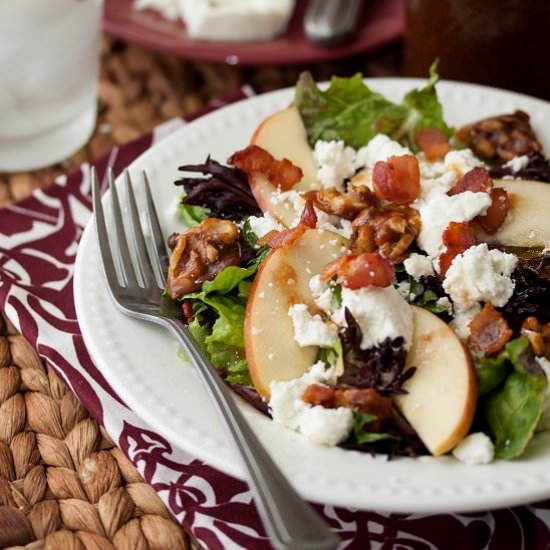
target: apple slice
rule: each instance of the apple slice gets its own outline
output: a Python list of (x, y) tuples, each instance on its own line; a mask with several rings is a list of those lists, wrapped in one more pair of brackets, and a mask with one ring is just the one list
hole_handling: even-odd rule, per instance
[(494, 185), (505, 189), (509, 195), (511, 206), (510, 210), (505, 221), (495, 234), (489, 235), (482, 231), (478, 233), (479, 238), (486, 242), (497, 242), (503, 246), (518, 247), (539, 247), (544, 248), (550, 241), (550, 184), (536, 181), (522, 180), (495, 180)]
[(326, 264), (342, 254), (342, 247), (346, 245), (346, 240), (340, 236), (328, 231), (309, 230), (292, 246), (273, 251), (264, 262), (253, 284), (247, 306), (244, 329), (246, 356), (254, 386), (263, 397), (268, 398), (271, 381), (289, 380), (300, 376), (309, 369), (314, 362), (318, 350), (316, 346), (300, 347), (294, 339), (294, 330), (292, 321), (288, 314), (289, 307), (296, 303), (305, 303), (315, 312), (315, 307), (309, 287), (309, 282), (312, 276), (320, 273)]
[[(275, 158), (279, 160), (286, 158), (302, 169), (303, 177), (301, 181), (293, 187), (297, 191), (305, 191), (315, 187), (316, 175), (316, 169), (311, 148), (308, 142), (306, 131), (297, 107), (289, 107), (270, 116), (261, 123), (252, 136), (251, 143), (259, 146), (266, 150)], [(271, 184), (262, 174), (256, 173), (250, 179), (251, 189), (262, 211), (269, 213), (288, 227), (299, 214), (301, 209), (296, 209), (292, 203), (288, 201), (276, 203), (271, 200), (278, 192), (276, 187)]]
[(422, 308), (414, 307), (414, 321), (415, 325), (413, 343), (408, 354), (407, 365), (417, 367), (416, 373), (403, 385), (409, 393), (395, 397), (396, 405), (415, 430), (432, 455), (440, 455), (448, 452), (458, 444), (468, 432), (474, 415), (477, 396), (477, 386), (475, 374), (468, 352), (450, 327), (435, 315)]

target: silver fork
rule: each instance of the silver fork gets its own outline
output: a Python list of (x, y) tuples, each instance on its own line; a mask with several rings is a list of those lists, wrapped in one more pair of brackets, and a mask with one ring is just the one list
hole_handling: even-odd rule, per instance
[(337, 548), (339, 539), (325, 524), (317, 514), (296, 492), (270, 457), (242, 416), (228, 390), (213, 366), (196, 343), (184, 324), (176, 316), (161, 312), (162, 293), (165, 285), (164, 275), (168, 267), (168, 258), (147, 175), (143, 172), (143, 184), (145, 200), (144, 216), (149, 226), (155, 253), (148, 249), (140, 221), (136, 199), (128, 171), (125, 171), (125, 192), (128, 210), (126, 214), (129, 232), (125, 230), (119, 196), (111, 170), (109, 176), (112, 223), (115, 231), (108, 233), (100, 192), (97, 172), (92, 168), (93, 205), (99, 246), (108, 288), (117, 307), (125, 314), (161, 325), (170, 330), (184, 348), (200, 374), (244, 464), (248, 483), (252, 491), (257, 508), (271, 542), (276, 549), (323, 550)]
[(322, 46), (329, 47), (339, 45), (352, 40), (356, 32), (358, 26), (363, 4), (363, 0), (310, 0), (305, 14), (303, 26), (307, 37), (313, 42)]

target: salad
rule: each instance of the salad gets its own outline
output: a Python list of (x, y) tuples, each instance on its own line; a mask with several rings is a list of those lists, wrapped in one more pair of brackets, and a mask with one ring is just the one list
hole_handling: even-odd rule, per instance
[(412, 90), (397, 104), (366, 86), (360, 76), (333, 79), (326, 91), (319, 88), (308, 73), (301, 74), (291, 106), (267, 118), (255, 131), (249, 146), (235, 152), (224, 164), (209, 157), (203, 164), (180, 166), (178, 215), (187, 228), (169, 237), (170, 258), (166, 294), (180, 305), (182, 316), (192, 334), (228, 384), (265, 414), (311, 443), (390, 455), (452, 454), (464, 463), (479, 464), (521, 456), (535, 432), (550, 429), (550, 221), (550, 167), (527, 114), (521, 111), (480, 120), (455, 129), (446, 124), (436, 90), (437, 76), (435, 66), (425, 88)]

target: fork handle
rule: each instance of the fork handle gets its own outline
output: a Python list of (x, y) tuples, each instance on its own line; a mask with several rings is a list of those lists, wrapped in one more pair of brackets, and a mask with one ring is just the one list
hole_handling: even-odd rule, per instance
[(240, 412), (227, 387), (221, 379), (213, 365), (206, 357), (183, 323), (175, 319), (168, 319), (169, 326), (181, 344), (186, 350), (208, 388), (219, 413), (234, 442), (235, 447), (244, 463), (249, 486), (252, 491), (259, 514), (272, 544), (278, 550), (296, 549), (303, 550), (332, 550), (338, 546), (339, 538), (331, 532), (319, 515), (299, 496), (273, 461), (257, 438)]

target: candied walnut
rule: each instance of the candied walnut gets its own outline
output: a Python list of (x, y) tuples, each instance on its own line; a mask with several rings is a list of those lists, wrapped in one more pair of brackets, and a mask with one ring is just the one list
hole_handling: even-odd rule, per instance
[(373, 184), (376, 196), (397, 205), (404, 205), (409, 204), (415, 200), (419, 195), (420, 191), (420, 169), (418, 160), (414, 155), (407, 154), (405, 155), (389, 157), (388, 161), (377, 161), (373, 169), (372, 176)]
[(510, 208), (510, 200), (507, 191), (501, 188), (493, 188), (490, 192), (492, 202), (484, 215), (480, 215), (475, 218), (475, 220), (484, 230), (487, 234), (493, 234), (502, 226)]
[(448, 141), (442, 131), (437, 128), (425, 128), (415, 131), (415, 138), (419, 147), (425, 156), (426, 160), (433, 161), (443, 159), (450, 149)]
[(502, 313), (496, 310), (490, 303), (486, 303), (482, 310), (474, 317), (469, 326), (470, 330), (470, 335), (468, 339), (468, 344), (472, 349), (480, 351), (486, 355), (490, 355), (499, 352), (511, 338), (513, 333)]
[(367, 286), (388, 287), (395, 277), (395, 271), (393, 265), (390, 260), (376, 252), (356, 254), (351, 253), (341, 257), (330, 263), (325, 267), (321, 275), (322, 280), (326, 281), (337, 275), (343, 286), (354, 290)]
[(511, 114), (506, 114), (487, 118), (465, 126), (456, 131), (456, 137), (463, 143), (472, 149), (479, 157), (489, 160), (507, 161), (517, 156), (528, 155), (535, 152), (542, 152), (542, 147), (531, 126), (529, 115), (522, 111), (518, 110)]
[(248, 147), (233, 154), (228, 160), (228, 162), (248, 175), (259, 172), (265, 175), (272, 185), (279, 187), (283, 191), (287, 191), (293, 188), (296, 183), (300, 182), (303, 176), (302, 170), (287, 159), (277, 160), (266, 150), (256, 145), (249, 145)]
[(469, 222), (451, 222), (444, 231), (442, 237), (443, 243), (446, 247), (445, 251), (441, 253), (439, 258), (440, 278), (444, 278), (454, 258), (476, 244), (476, 239), (474, 230)]
[(532, 348), (536, 356), (543, 356), (550, 359), (550, 323), (542, 324), (535, 316), (531, 316), (526, 318), (521, 327), (521, 334), (528, 337)]
[(387, 205), (379, 209), (372, 207), (363, 210), (354, 220), (352, 224), (354, 232), (352, 240), (352, 248), (354, 252), (371, 252), (377, 249), (386, 257), (396, 264), (402, 261), (407, 257), (409, 248), (418, 235), (421, 227), (420, 213), (414, 208), (406, 206)]
[(362, 412), (376, 416), (376, 420), (373, 420), (364, 426), (367, 431), (378, 432), (383, 431), (384, 422), (392, 417), (392, 399), (381, 395), (378, 391), (372, 388), (351, 388), (347, 389), (336, 389), (334, 395), (334, 407), (345, 407), (354, 409), (358, 409)]
[(205, 281), (213, 279), (216, 275), (226, 267), (240, 264), (241, 256), (241, 249), (238, 241), (239, 229), (234, 222), (212, 218), (207, 218), (197, 226), (178, 236), (171, 254), (167, 280), (167, 291), (174, 300), (199, 289)]
[(302, 400), (305, 402), (315, 406), (320, 405), (329, 408), (333, 406), (335, 390), (327, 386), (319, 384), (311, 384), (306, 389), (302, 395)]
[(462, 176), (448, 192), (449, 195), (455, 195), (466, 191), (477, 192), (488, 192), (492, 189), (493, 183), (489, 173), (485, 168), (479, 167), (475, 167)]
[(309, 191), (305, 194), (305, 198), (312, 200), (315, 206), (326, 213), (339, 216), (351, 220), (362, 210), (375, 203), (376, 199), (371, 191), (366, 186), (360, 185), (350, 185), (346, 193), (340, 191), (335, 188), (320, 189)]

